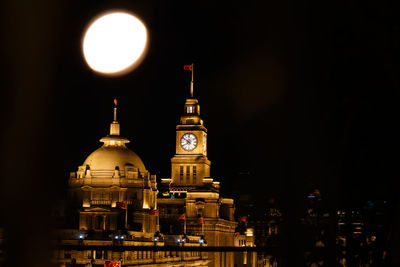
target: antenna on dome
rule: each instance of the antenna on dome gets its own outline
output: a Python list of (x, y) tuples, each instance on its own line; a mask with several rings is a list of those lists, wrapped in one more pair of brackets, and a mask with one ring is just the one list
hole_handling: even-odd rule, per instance
[(114, 98), (114, 120), (112, 121), (117, 122), (117, 100), (118, 99)]
[(113, 121), (110, 126), (110, 135), (115, 135), (119, 136), (120, 134), (120, 126), (117, 120), (117, 100), (118, 99), (114, 98), (114, 116)]

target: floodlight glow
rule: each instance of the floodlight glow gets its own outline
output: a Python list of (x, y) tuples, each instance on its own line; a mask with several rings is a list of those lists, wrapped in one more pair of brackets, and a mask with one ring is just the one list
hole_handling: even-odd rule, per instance
[(139, 65), (143, 58), (147, 47), (147, 30), (143, 22), (133, 15), (124, 11), (114, 11), (100, 15), (91, 22), (84, 35), (82, 43), (82, 49), (85, 60), (91, 69), (102, 74), (112, 76), (118, 76), (126, 73), (132, 70)]

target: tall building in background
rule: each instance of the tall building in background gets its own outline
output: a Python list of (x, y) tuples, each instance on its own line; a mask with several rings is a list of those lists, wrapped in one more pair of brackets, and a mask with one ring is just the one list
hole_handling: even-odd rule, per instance
[(315, 189), (306, 196), (307, 201), (306, 206), (306, 214), (300, 220), (300, 230), (302, 234), (301, 237), (303, 244), (304, 266), (328, 266), (332, 263), (332, 259), (330, 259), (329, 250), (333, 249), (332, 243), (334, 239), (333, 233), (330, 230), (332, 218), (327, 209), (319, 189)]
[(248, 194), (237, 194), (237, 198), (236, 202), (237, 206), (237, 211), (239, 224), (236, 230), (238, 235), (247, 236), (248, 229), (252, 229), (254, 233), (253, 236), (254, 240), (253, 242), (255, 246), (267, 249), (264, 251), (259, 251), (257, 254), (257, 264), (265, 267), (276, 266), (282, 266), (282, 260), (281, 253), (276, 253), (277, 251), (281, 252), (282, 245), (283, 219), (282, 211), (280, 210), (278, 205), (275, 203), (275, 199), (267, 196), (258, 197)]
[[(163, 179), (158, 200), (160, 219), (161, 231), (170, 234), (201, 235), (209, 246), (234, 246), (234, 232), (237, 224), (234, 219), (234, 203), (233, 199), (222, 197), (219, 192), (220, 183), (210, 176), (210, 167), (211, 163), (207, 157), (207, 131), (200, 116), (200, 106), (197, 99), (193, 98), (193, 90), (184, 105), (184, 110), (179, 123), (176, 127), (175, 155), (171, 160), (171, 177)], [(210, 251), (209, 255), (210, 261), (210, 266), (234, 266), (233, 252), (216, 253)]]
[(337, 257), (338, 266), (346, 267), (351, 266), (389, 266), (390, 259), (388, 259), (388, 254), (391, 240), (390, 239), (392, 228), (390, 222), (389, 212), (390, 206), (389, 202), (384, 200), (371, 200), (366, 202), (362, 208), (355, 209), (355, 208), (346, 210), (344, 209), (337, 211), (337, 227), (336, 231)]

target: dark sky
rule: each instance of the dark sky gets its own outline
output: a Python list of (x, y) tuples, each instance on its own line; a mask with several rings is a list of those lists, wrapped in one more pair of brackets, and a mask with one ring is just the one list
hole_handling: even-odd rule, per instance
[[(394, 7), (388, 3), (366, 2), (361, 5), (351, 1), (320, 3), (316, 1), (266, 1), (262, 3), (240, 3), (184, 1), (180, 2), (152, 1), (66, 1), (62, 3), (34, 6), (48, 14), (31, 34), (37, 33), (38, 46), (42, 46), (48, 74), (42, 75), (49, 89), (41, 104), (46, 122), (37, 135), (49, 134), (55, 156), (49, 159), (58, 175), (56, 179), (65, 181), (64, 175), (76, 170), (90, 152), (100, 145), (98, 139), (106, 134), (112, 117), (112, 99), (117, 96), (119, 103), (119, 117), (122, 127), (122, 134), (132, 140), (130, 147), (140, 155), (149, 170), (161, 177), (169, 176), (170, 160), (174, 152), (175, 126), (183, 109), (184, 98), (188, 95), (190, 74), (183, 71), (182, 66), (195, 62), (195, 95), (200, 100), (203, 118), (209, 131), (209, 157), (212, 162), (212, 175), (221, 181), (223, 190), (228, 194), (237, 187), (242, 191), (255, 191), (282, 197), (289, 194), (301, 196), (317, 187), (326, 195), (354, 200), (366, 197), (384, 198), (392, 192), (398, 145), (397, 113), (399, 56), (399, 22)], [(139, 67), (128, 75), (118, 78), (101, 77), (88, 69), (81, 55), (80, 43), (83, 30), (92, 17), (111, 8), (122, 8), (136, 13), (147, 24), (150, 35), (150, 44), (147, 56)], [(19, 98), (10, 89), (8, 95), (15, 100)], [(34, 20), (39, 14), (29, 14)], [(40, 28), (46, 24), (47, 32)], [(36, 66), (34, 61), (28, 67)]]
[[(209, 130), (209, 157), (212, 162), (212, 175), (221, 181), (226, 194), (239, 185), (242, 191), (255, 191), (282, 197), (288, 194), (299, 197), (317, 187), (325, 194), (354, 201), (360, 198), (386, 198), (393, 184), (389, 183), (395, 175), (396, 156), (398, 147), (397, 113), (399, 56), (399, 22), (394, 8), (388, 3), (365, 2), (361, 5), (347, 1), (333, 3), (272, 1), (263, 3), (247, 3), (178, 2), (126, 1), (87, 1), (78, 4), (64, 4), (58, 30), (62, 35), (55, 46), (56, 60), (57, 107), (57, 117), (62, 118), (64, 171), (73, 171), (98, 144), (97, 140), (106, 133), (112, 114), (112, 99), (115, 95), (120, 101), (119, 114), (123, 135), (132, 139), (131, 147), (141, 156), (148, 169), (162, 177), (169, 176), (169, 161), (174, 152), (175, 130), (189, 87), (190, 76), (181, 69), (184, 64), (195, 63), (195, 95), (199, 98), (205, 123)], [(151, 41), (147, 57), (138, 69), (123, 78), (105, 78), (92, 73), (83, 62), (80, 49), (80, 40), (83, 28), (93, 15), (112, 7), (124, 8), (137, 14), (148, 25)], [(244, 179), (245, 172), (251, 173)]]
[[(184, 64), (195, 63), (195, 95), (200, 101), (203, 119), (208, 130), (209, 158), (212, 162), (212, 176), (221, 181), (223, 194), (231, 196), (240, 192), (275, 197), (284, 206), (297, 208), (306, 193), (318, 187), (330, 206), (357, 205), (361, 200), (374, 199), (396, 200), (398, 185), (398, 124), (400, 24), (397, 7), (388, 1), (264, 1), (260, 3), (221, 1), (10, 1), (1, 2), (2, 70), (2, 147), (3, 159), (0, 201), (5, 225), (12, 229), (26, 229), (16, 233), (20, 239), (31, 235), (33, 240), (45, 239), (40, 235), (46, 233), (46, 212), (51, 203), (65, 190), (69, 171), (74, 171), (99, 144), (98, 139), (107, 134), (108, 126), (112, 119), (112, 101), (115, 96), (119, 101), (119, 120), (122, 126), (122, 134), (132, 140), (130, 147), (139, 154), (148, 169), (160, 177), (169, 177), (170, 159), (174, 154), (175, 131), (189, 88), (190, 75), (181, 69)], [(80, 43), (83, 30), (92, 17), (110, 8), (121, 8), (134, 12), (147, 24), (151, 39), (147, 56), (136, 70), (122, 78), (106, 78), (89, 71), (81, 56)], [(26, 260), (41, 256), (34, 249)], [(26, 221), (35, 222), (30, 227), (26, 228)], [(14, 242), (16, 254), (21, 246)], [(24, 207), (24, 212), (17, 211), (16, 207)]]

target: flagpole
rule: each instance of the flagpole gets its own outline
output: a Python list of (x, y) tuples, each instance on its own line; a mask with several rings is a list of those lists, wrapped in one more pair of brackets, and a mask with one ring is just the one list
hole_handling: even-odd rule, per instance
[(114, 120), (112, 121), (117, 122), (117, 100), (115, 97), (114, 102)]
[(128, 227), (127, 224), (128, 226), (127, 221), (127, 215), (128, 211), (127, 213), (128, 209), (128, 201), (126, 201), (126, 205), (125, 220), (125, 228), (128, 229)]
[(157, 214), (156, 223), (157, 223), (156, 227), (156, 231), (160, 231), (159, 220), (159, 214)]
[(186, 215), (185, 213), (184, 222), (184, 234), (186, 234)]
[(192, 73), (191, 80), (191, 87), (190, 90), (191, 88), (190, 94), (191, 92), (191, 98), (193, 98), (193, 76), (194, 68), (193, 70), (194, 65), (192, 62), (191, 69), (191, 75)]

